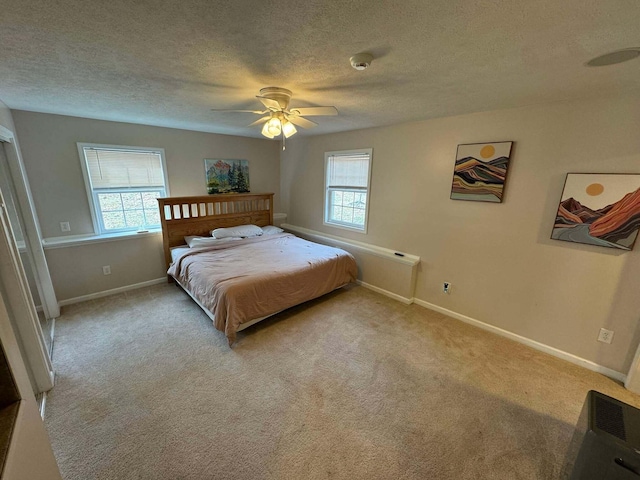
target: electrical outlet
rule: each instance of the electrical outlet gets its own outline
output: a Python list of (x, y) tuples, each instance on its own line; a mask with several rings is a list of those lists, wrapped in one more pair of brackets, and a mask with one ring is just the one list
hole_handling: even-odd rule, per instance
[(451, 288), (452, 286), (450, 282), (444, 282), (443, 285), (443, 292), (447, 294), (448, 294), (451, 292)]
[(601, 328), (599, 334), (599, 335), (597, 340), (604, 343), (611, 344), (613, 339), (614, 331), (603, 328)]
[(71, 230), (70, 226), (70, 222), (60, 222), (60, 227), (62, 232), (70, 232)]
[(110, 275), (111, 273), (111, 269), (109, 265), (102, 267), (103, 273), (103, 275)]

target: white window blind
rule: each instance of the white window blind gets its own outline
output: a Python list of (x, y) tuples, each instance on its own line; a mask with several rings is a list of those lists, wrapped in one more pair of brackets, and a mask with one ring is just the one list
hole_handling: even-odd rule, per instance
[(164, 154), (163, 149), (87, 144), (78, 143), (78, 146), (95, 232), (101, 234), (156, 229), (160, 227), (160, 217), (157, 198), (167, 196), (169, 192), (166, 182)]
[(93, 189), (116, 188), (164, 187), (164, 177), (162, 165), (162, 159), (159, 153), (153, 152), (116, 150), (90, 147), (84, 147), (84, 152), (87, 164), (89, 178)]
[(335, 154), (328, 156), (328, 160), (327, 187), (332, 188), (346, 187), (353, 188), (367, 188), (369, 175), (369, 164), (370, 154), (366, 152), (350, 154)]

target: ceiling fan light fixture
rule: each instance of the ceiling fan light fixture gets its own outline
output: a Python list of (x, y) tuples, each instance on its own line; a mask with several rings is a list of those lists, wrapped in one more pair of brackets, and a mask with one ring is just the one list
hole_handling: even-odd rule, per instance
[(249, 124), (249, 127), (260, 126), (262, 136), (271, 139), (281, 136), (284, 148), (284, 140), (297, 133), (297, 127), (308, 129), (316, 127), (317, 123), (305, 118), (307, 116), (334, 116), (339, 114), (335, 106), (320, 106), (289, 109), (289, 104), (292, 94), (290, 90), (278, 87), (263, 87), (257, 97), (266, 110), (225, 110), (213, 109), (217, 112), (227, 112), (250, 113), (262, 115), (262, 117)]
[(297, 130), (294, 125), (290, 122), (289, 121), (285, 121), (282, 126), (282, 130), (285, 137), (286, 138), (288, 138), (293, 135), (297, 132)]
[(275, 135), (271, 134), (269, 130), (269, 122), (266, 122), (263, 127), (261, 132), (263, 136), (264, 136), (271, 139), (274, 138)]
[(271, 136), (271, 138), (280, 135), (282, 131), (282, 127), (280, 119), (274, 116), (267, 122), (265, 126), (268, 132)]

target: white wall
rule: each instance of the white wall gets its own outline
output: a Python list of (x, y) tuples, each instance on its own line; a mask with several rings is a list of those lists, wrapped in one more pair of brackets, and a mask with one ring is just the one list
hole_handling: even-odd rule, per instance
[[(279, 207), (279, 147), (277, 142), (266, 140), (88, 119), (22, 111), (12, 111), (25, 165), (44, 238), (94, 233), (76, 142), (164, 148), (171, 196), (206, 195), (203, 158), (233, 158), (250, 160), (250, 187), (253, 192), (274, 192), (276, 212)], [(155, 235), (114, 242), (45, 250), (58, 300), (62, 301), (103, 291), (165, 277), (161, 235)], [(72, 229), (68, 234), (61, 232), (59, 223), (69, 221)], [(112, 275), (104, 276), (102, 272), (102, 265), (111, 265)]]
[[(282, 204), (288, 223), (418, 255), (422, 258), (416, 285), (416, 298), (471, 317), (626, 374), (640, 337), (637, 325), (640, 314), (640, 243), (630, 252), (550, 240), (550, 235), (566, 172), (617, 172), (640, 173), (640, 100), (639, 96), (553, 104), (459, 116), (393, 126), (312, 137), (293, 137), (281, 159)], [(373, 147), (372, 180), (368, 235), (323, 226), (323, 175), (324, 151)], [(515, 141), (503, 204), (449, 200), (457, 144), (492, 141)], [(616, 331), (610, 346), (596, 341), (600, 326)], [(453, 283), (451, 295), (441, 293), (443, 280)]]
[(67, 235), (93, 233), (86, 192), (76, 142), (164, 148), (165, 152), (171, 196), (196, 195), (206, 195), (203, 158), (237, 158), (249, 160), (251, 190), (255, 192), (275, 192), (276, 209), (279, 201), (279, 150), (277, 142), (266, 140), (114, 122), (13, 110), (13, 116), (20, 142), (24, 161), (41, 224), (43, 238), (64, 236), (60, 229), (60, 222), (69, 220), (72, 230)]

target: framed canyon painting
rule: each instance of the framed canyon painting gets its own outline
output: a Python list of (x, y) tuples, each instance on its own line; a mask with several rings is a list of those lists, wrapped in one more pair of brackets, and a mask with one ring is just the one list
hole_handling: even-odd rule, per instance
[(450, 199), (502, 203), (503, 191), (510, 159), (511, 150), (513, 142), (497, 142), (493, 143), (466, 144), (458, 145)]
[(614, 174), (568, 173), (559, 205), (551, 238), (570, 242), (581, 243), (625, 250), (632, 250), (640, 225), (640, 174)]

